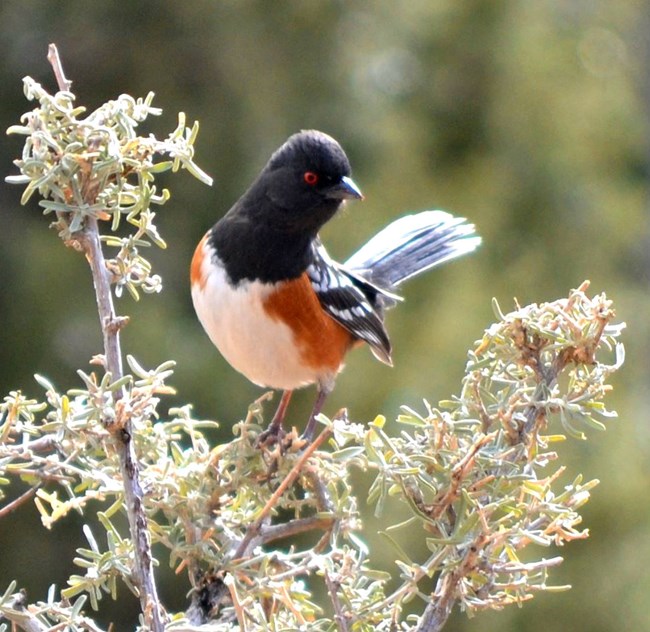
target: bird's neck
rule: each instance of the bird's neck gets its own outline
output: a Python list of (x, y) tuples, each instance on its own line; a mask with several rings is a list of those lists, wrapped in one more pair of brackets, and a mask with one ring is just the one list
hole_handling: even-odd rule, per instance
[(208, 239), (224, 266), (231, 281), (235, 283), (245, 280), (257, 280), (268, 283), (272, 283), (297, 278), (307, 269), (313, 257), (312, 250), (312, 242), (316, 236), (305, 232), (293, 233), (277, 230), (269, 226), (249, 221), (245, 218), (224, 216), (212, 229)]

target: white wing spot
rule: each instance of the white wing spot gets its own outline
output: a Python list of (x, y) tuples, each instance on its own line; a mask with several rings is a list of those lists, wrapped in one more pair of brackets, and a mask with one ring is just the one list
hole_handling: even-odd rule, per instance
[(335, 307), (330, 305), (328, 309), (331, 313), (342, 320), (349, 321), (353, 320), (353, 316), (349, 309), (339, 309)]
[(335, 289), (339, 287), (340, 287), (339, 279), (332, 269), (328, 269), (328, 285), (330, 289)]

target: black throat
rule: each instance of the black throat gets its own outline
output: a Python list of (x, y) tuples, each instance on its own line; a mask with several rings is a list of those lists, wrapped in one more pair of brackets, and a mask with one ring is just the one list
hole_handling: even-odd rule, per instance
[(208, 242), (215, 250), (226, 271), (231, 282), (237, 284), (244, 280), (258, 280), (266, 283), (270, 283), (297, 278), (305, 271), (313, 259), (312, 242), (316, 235), (310, 232), (300, 231), (293, 233), (278, 230), (267, 223), (241, 216), (227, 214), (211, 230), (208, 237)]

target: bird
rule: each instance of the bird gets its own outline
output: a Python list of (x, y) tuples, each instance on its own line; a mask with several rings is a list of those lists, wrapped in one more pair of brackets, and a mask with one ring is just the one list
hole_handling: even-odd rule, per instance
[(223, 217), (210, 228), (197, 245), (190, 266), (191, 295), (196, 314), (207, 335), (229, 364), (256, 385), (283, 391), (279, 404), (264, 436), (276, 438), (284, 433), (283, 424), (293, 390), (316, 384), (317, 396), (302, 437), (311, 441), (317, 426), (317, 419), (350, 350), (366, 343), (377, 360), (392, 367), (391, 342), (384, 321), (385, 311), (403, 299), (394, 291), (401, 283), (433, 267), (475, 250), (481, 242), (473, 224), (442, 210), (428, 210), (406, 215), (389, 224), (342, 264), (330, 257), (319, 237), (319, 231), (348, 201), (365, 199), (352, 177), (349, 159), (340, 144), (328, 134), (315, 130), (304, 130), (292, 135), (273, 154), (250, 186)]

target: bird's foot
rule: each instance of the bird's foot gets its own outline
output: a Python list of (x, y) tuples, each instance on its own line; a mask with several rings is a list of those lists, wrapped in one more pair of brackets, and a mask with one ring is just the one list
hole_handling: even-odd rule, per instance
[(266, 480), (267, 484), (272, 485), (272, 481), (278, 471), (285, 456), (289, 453), (296, 452), (300, 452), (307, 444), (303, 437), (299, 436), (295, 426), (289, 433), (281, 428), (279, 433), (274, 428), (269, 427), (257, 438), (256, 447), (260, 450), (262, 458), (267, 466)]
[(256, 448), (265, 449), (271, 448), (277, 445), (282, 446), (289, 433), (284, 429), (282, 425), (271, 423), (258, 437), (256, 441)]

